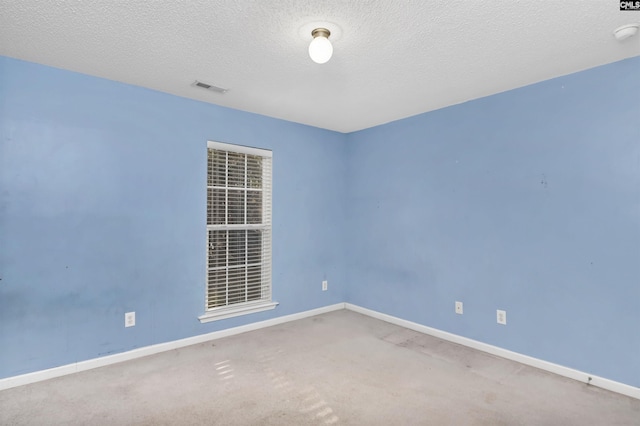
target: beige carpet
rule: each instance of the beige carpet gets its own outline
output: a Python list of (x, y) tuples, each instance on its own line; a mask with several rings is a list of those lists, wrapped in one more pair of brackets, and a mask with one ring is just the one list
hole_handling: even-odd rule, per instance
[(349, 311), (343, 310), (106, 367), (0, 392), (0, 424), (8, 425), (304, 425), (640, 425), (640, 401), (453, 344)]

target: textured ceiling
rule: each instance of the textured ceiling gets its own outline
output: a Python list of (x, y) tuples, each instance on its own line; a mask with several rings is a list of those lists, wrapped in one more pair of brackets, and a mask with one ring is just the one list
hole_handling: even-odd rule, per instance
[[(220, 105), (343, 132), (354, 131), (640, 54), (640, 35), (618, 43), (611, 32), (619, 26), (640, 21), (640, 12), (619, 11), (618, 0), (486, 0), (437, 1), (433, 0), (183, 0), (93, 0), (0, 0), (0, 54), (136, 85)], [(325, 23), (333, 34), (334, 56), (327, 64), (317, 65), (306, 55), (314, 23)], [(191, 85), (195, 79), (229, 89), (225, 94), (214, 93)]]

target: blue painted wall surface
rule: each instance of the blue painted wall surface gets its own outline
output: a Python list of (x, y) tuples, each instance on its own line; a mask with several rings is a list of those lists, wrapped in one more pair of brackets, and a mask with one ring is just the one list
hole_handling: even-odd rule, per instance
[[(630, 59), (355, 133), (348, 135), (349, 184), (347, 301), (385, 313), (631, 385), (640, 386), (640, 81), (640, 57)], [(496, 309), (507, 310), (508, 326), (496, 325)], [(454, 300), (464, 301), (464, 316), (454, 314)]]
[[(198, 102), (93, 77), (0, 57), (0, 378), (35, 371), (324, 306), (344, 301), (345, 135)], [(196, 319), (204, 310), (206, 179), (206, 140), (214, 140), (271, 149), (274, 155), (273, 202), (273, 294), (280, 305), (272, 311), (205, 324)], [(124, 329), (124, 312), (136, 311), (137, 326)], [(321, 280), (329, 279), (330, 291), (321, 292)]]
[[(640, 80), (639, 57), (347, 135), (219, 107), (106, 80), (0, 57), (0, 378), (16, 375), (346, 301), (416, 322), (640, 387), (640, 284)], [(203, 312), (206, 143), (210, 139), (274, 150), (274, 299), (281, 303), (274, 311), (205, 324), (195, 319)], [(123, 328), (123, 313), (134, 310), (137, 315), (137, 327)], [(495, 324), (495, 309), (507, 310), (508, 326)], [(463, 317), (453, 314), (454, 299), (466, 303)], [(320, 292), (320, 280), (329, 279), (330, 291)]]

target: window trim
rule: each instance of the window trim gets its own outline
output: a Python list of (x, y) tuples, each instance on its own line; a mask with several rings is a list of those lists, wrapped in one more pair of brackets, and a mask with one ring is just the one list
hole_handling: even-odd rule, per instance
[(234, 152), (239, 153), (264, 157), (272, 158), (272, 151), (267, 149), (251, 147), (242, 145), (236, 145), (228, 143), (213, 141), (207, 141), (207, 149), (215, 149)]
[[(272, 297), (273, 288), (271, 264), (269, 268), (271, 276), (269, 279), (269, 292), (270, 296), (269, 300), (260, 300), (235, 304), (207, 309), (207, 297), (209, 286), (208, 271), (210, 266), (207, 264), (205, 275), (205, 312), (198, 317), (199, 322), (204, 323), (255, 313), (274, 309), (278, 304)], [(269, 181), (267, 185), (269, 192), (269, 206), (268, 217), (271, 218), (272, 210), (272, 182), (273, 178), (272, 165), (272, 151), (264, 149), (213, 141), (207, 141), (207, 154), (209, 149), (214, 149), (228, 152), (232, 152), (269, 158), (271, 162), (271, 169), (269, 175)], [(249, 224), (241, 225), (223, 225), (220, 229), (235, 229), (268, 228), (271, 240), (272, 238), (272, 222), (270, 218), (267, 224), (262, 223), (258, 225)], [(270, 262), (272, 262), (272, 239), (271, 241), (269, 251)], [(207, 224), (206, 231), (208, 233), (210, 229)], [(263, 185), (263, 192), (265, 189), (265, 185)]]
[(215, 308), (198, 317), (200, 322), (204, 323), (245, 315), (274, 309), (279, 303), (274, 301), (260, 301), (260, 303), (250, 304), (244, 304), (232, 305), (219, 308)]

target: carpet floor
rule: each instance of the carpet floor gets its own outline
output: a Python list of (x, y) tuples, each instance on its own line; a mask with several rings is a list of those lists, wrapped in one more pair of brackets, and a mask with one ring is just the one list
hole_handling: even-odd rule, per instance
[(346, 310), (342, 310), (58, 378), (6, 390), (0, 392), (0, 425), (415, 425), (607, 425), (640, 425), (640, 401), (432, 337)]

